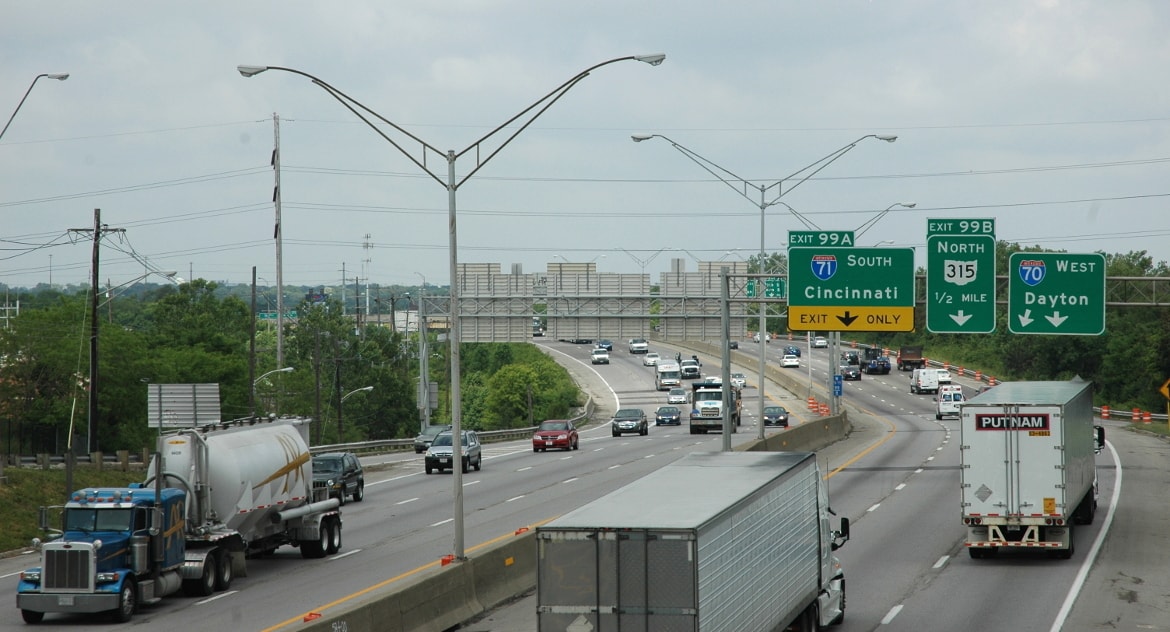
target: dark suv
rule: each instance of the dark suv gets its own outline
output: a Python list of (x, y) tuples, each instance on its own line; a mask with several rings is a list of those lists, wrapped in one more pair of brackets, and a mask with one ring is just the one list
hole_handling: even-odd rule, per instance
[(364, 497), (364, 473), (361, 463), (355, 454), (348, 452), (335, 452), (312, 456), (313, 488), (329, 488), (329, 496), (340, 500), (340, 504), (345, 505), (347, 495), (352, 498), (354, 502), (361, 502)]
[(619, 409), (614, 415), (611, 421), (612, 436), (617, 437), (628, 432), (633, 432), (643, 436), (648, 435), (648, 427), (647, 418), (643, 410), (635, 408), (627, 408), (623, 409)]

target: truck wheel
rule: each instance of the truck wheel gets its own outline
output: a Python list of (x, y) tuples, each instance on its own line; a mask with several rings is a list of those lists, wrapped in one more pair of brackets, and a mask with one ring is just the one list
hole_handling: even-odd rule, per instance
[(329, 543), (329, 537), (327, 525), (327, 520), (320, 525), (318, 538), (314, 540), (302, 540), (299, 542), (302, 555), (304, 559), (316, 559), (324, 557), (327, 548)]
[(43, 621), (44, 613), (30, 610), (22, 609), (21, 612), (24, 622), (28, 624), (37, 624)]
[(338, 519), (332, 517), (327, 519), (328, 543), (326, 549), (326, 554), (333, 555), (340, 551), (342, 544), (342, 540), (341, 525)]
[(339, 501), (339, 506), (343, 506), (346, 504), (346, 500), (344, 490), (344, 486), (342, 490), (342, 491), (339, 495), (335, 496)]
[(184, 580), (182, 586), (184, 593), (188, 596), (208, 596), (214, 593), (216, 578), (216, 556), (208, 554), (204, 559), (202, 567), (202, 575), (196, 579), (188, 579)]
[(119, 594), (119, 607), (112, 611), (113, 619), (117, 622), (124, 623), (130, 621), (137, 610), (137, 592), (134, 578), (129, 576), (123, 584)]
[(221, 549), (216, 554), (217, 572), (215, 580), (215, 590), (220, 591), (225, 591), (229, 590), (233, 580), (233, 570), (231, 560), (231, 552), (225, 549)]
[(845, 580), (842, 576), (841, 581), (841, 593), (839, 607), (840, 612), (828, 625), (833, 626), (841, 624), (844, 620), (846, 607), (846, 587)]
[(352, 496), (353, 502), (361, 502), (364, 498), (364, 482), (359, 482), (357, 487), (355, 491)]

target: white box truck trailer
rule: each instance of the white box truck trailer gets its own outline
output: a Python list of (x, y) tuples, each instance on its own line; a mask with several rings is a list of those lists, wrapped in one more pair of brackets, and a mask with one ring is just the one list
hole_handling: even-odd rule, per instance
[(792, 626), (808, 632), (844, 619), (845, 583), (842, 566), (833, 552), (849, 538), (849, 520), (842, 517), (839, 531), (831, 530), (827, 490), (813, 453), (797, 452), (696, 452), (537, 528), (537, 594), (538, 630), (668, 630), (712, 632), (767, 631)]
[(972, 558), (990, 557), (1002, 549), (1031, 549), (1046, 550), (1066, 559), (1074, 552), (1073, 525), (1093, 522), (1098, 496), (1095, 457), (1104, 444), (1104, 430), (1093, 423), (1092, 384), (1079, 379), (1065, 382), (1004, 382), (960, 405), (962, 521), (967, 529), (966, 547)]

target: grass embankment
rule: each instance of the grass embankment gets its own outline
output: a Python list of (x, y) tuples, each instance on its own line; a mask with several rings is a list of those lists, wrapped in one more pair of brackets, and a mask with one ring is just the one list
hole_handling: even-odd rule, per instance
[[(0, 553), (27, 547), (33, 537), (45, 538), (38, 526), (38, 508), (42, 506), (59, 505), (64, 504), (68, 493), (65, 488), (65, 473), (63, 469), (37, 469), (5, 467), (3, 472), (6, 480), (0, 490)], [(129, 483), (143, 481), (143, 471), (123, 471), (111, 469), (98, 471), (87, 468), (75, 468), (73, 476), (74, 489), (103, 486), (121, 486)]]

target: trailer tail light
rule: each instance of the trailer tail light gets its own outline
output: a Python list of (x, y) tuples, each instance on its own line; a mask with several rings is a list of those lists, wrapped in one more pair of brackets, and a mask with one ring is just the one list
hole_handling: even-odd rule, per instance
[(979, 517), (964, 517), (964, 524), (969, 525), (981, 525), (983, 520)]

